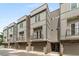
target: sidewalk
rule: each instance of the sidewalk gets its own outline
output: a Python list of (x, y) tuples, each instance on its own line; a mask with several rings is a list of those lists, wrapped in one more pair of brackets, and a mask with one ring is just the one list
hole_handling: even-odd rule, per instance
[(45, 56), (59, 56), (59, 53), (57, 52), (51, 52), (47, 54), (46, 54), (42, 52), (33, 51), (29, 51), (29, 53), (32, 53)]
[(30, 53), (34, 53), (32, 54), (42, 55), (44, 56), (47, 55), (42, 52), (32, 51), (27, 52)]
[(45, 55), (49, 56), (59, 56), (59, 53), (57, 52), (51, 52)]

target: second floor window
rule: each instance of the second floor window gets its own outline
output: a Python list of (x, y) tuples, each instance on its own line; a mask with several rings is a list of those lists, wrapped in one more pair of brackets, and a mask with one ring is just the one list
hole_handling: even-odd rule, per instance
[(71, 35), (75, 35), (75, 24), (71, 24)]
[(37, 22), (37, 14), (35, 17), (35, 22)]
[(10, 32), (12, 32), (12, 28), (10, 28)]
[(35, 22), (41, 21), (40, 20), (40, 14), (39, 14), (35, 16)]
[(38, 21), (40, 21), (40, 13), (38, 16)]
[(33, 38), (35, 39), (39, 39), (43, 38), (42, 33), (42, 27), (38, 27), (40, 28), (35, 28), (34, 31)]
[(23, 28), (23, 23), (20, 23), (20, 28)]
[(71, 3), (71, 10), (74, 9), (78, 8), (77, 7), (77, 3)]

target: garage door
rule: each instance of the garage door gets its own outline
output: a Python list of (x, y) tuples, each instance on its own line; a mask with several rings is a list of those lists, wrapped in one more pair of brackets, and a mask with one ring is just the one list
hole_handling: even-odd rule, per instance
[(45, 47), (42, 46), (34, 46), (34, 51), (38, 51), (43, 52), (43, 48)]
[(72, 55), (79, 55), (79, 43), (64, 43), (64, 54), (66, 54), (69, 55), (67, 54)]

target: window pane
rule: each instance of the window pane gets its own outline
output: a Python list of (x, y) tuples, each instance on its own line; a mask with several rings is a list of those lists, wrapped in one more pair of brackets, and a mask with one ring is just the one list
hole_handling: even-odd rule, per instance
[(75, 25), (75, 34), (78, 35), (78, 22), (76, 22)]
[(40, 13), (38, 16), (38, 21), (40, 21)]
[(23, 23), (20, 23), (20, 28), (23, 28)]
[(34, 34), (33, 38), (36, 39), (37, 37), (37, 33), (35, 31)]
[(37, 22), (37, 14), (35, 17), (35, 22)]
[(77, 3), (71, 3), (71, 9), (73, 9), (77, 8)]
[(75, 24), (71, 24), (71, 35), (75, 35)]
[(40, 40), (40, 30), (38, 30), (38, 37)]

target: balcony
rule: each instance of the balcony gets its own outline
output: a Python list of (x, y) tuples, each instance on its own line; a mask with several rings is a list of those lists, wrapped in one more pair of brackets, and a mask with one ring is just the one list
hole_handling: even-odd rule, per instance
[(32, 35), (31, 37), (31, 41), (35, 41), (33, 42), (38, 41), (45, 41), (44, 38), (43, 33), (42, 35), (37, 37), (37, 35)]
[[(70, 28), (69, 30), (68, 28), (66, 31), (66, 35), (65, 38), (67, 40), (78, 40), (79, 38), (79, 33), (79, 29), (76, 29), (75, 30), (76, 32), (71, 32)], [(78, 30), (78, 32), (76, 31), (77, 30)], [(72, 31), (73, 31), (73, 30), (72, 30)]]
[(10, 39), (8, 39), (7, 42), (10, 43), (15, 43), (17, 41), (12, 38)]
[(19, 42), (26, 42), (25, 37), (23, 36), (19, 36), (21, 37), (18, 37), (16, 41)]

